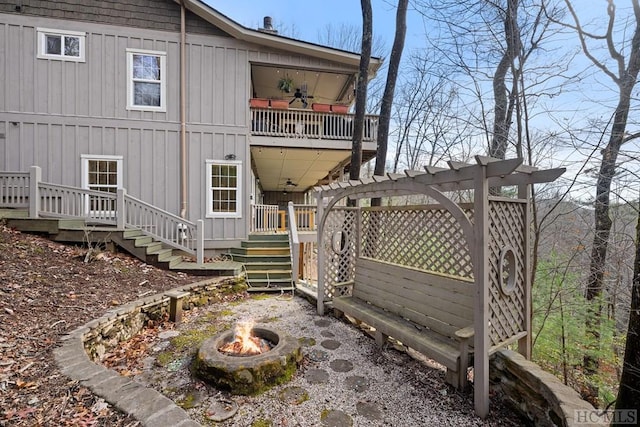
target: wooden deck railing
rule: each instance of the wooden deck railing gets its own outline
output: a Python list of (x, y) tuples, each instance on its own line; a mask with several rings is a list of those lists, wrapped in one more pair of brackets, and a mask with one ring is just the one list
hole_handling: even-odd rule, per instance
[(204, 263), (204, 228), (203, 221), (199, 220), (194, 223), (173, 214), (160, 209), (126, 194), (126, 190), (118, 188), (117, 193), (104, 192), (62, 185), (42, 182), (40, 168), (34, 165), (28, 174), (22, 173), (0, 172), (0, 207), (29, 207), (29, 217), (36, 218), (43, 216), (62, 218), (80, 218), (104, 224), (114, 225), (123, 230), (127, 227), (139, 228), (146, 234), (170, 246), (195, 256), (198, 263)]
[[(251, 134), (256, 135), (286, 137), (298, 137), (337, 140), (352, 140), (353, 126), (354, 115), (344, 114), (317, 112), (307, 110), (291, 109), (251, 108)], [(377, 141), (378, 123), (378, 115), (365, 115), (363, 142), (373, 142)]]
[(10, 208), (23, 208), (29, 206), (29, 173), (17, 172), (2, 172), (0, 175), (0, 206)]

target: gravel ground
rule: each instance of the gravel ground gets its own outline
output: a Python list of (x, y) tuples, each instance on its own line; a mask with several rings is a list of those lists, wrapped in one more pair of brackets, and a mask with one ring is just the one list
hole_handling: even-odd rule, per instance
[[(473, 414), (472, 394), (459, 393), (444, 382), (444, 370), (432, 361), (418, 359), (389, 345), (380, 350), (366, 333), (353, 325), (330, 316), (318, 316), (313, 305), (303, 298), (272, 294), (247, 296), (241, 301), (213, 304), (186, 312), (184, 321), (179, 325), (165, 324), (142, 333), (137, 341), (126, 343), (113, 353), (131, 353), (137, 356), (124, 362), (112, 356), (111, 366), (117, 365), (138, 380), (167, 395), (187, 410), (191, 418), (205, 425), (213, 425), (208, 417), (220, 405), (240, 408), (232, 418), (215, 425), (228, 426), (426, 426), (517, 426), (523, 423), (499, 399), (491, 397), (491, 415), (484, 421)], [(193, 378), (189, 370), (191, 361), (202, 339), (229, 328), (237, 321), (251, 318), (272, 328), (304, 341), (302, 364), (290, 382), (273, 388), (257, 396), (232, 396)], [(137, 351), (142, 341), (148, 351)]]

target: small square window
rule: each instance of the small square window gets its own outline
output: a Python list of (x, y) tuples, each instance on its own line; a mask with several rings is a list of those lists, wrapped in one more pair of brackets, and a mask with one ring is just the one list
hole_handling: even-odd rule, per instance
[(37, 28), (38, 38), (38, 58), (43, 59), (49, 59), (80, 62), (85, 62), (85, 45), (86, 33), (80, 32), (61, 30), (56, 30), (41, 28)]

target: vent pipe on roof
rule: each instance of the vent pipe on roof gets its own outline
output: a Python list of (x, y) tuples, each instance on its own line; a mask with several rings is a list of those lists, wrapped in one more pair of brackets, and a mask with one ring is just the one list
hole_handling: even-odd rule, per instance
[(272, 22), (272, 18), (269, 16), (265, 16), (263, 19), (263, 28), (258, 28), (258, 32), (259, 31), (267, 33), (277, 34), (279, 32), (273, 28)]

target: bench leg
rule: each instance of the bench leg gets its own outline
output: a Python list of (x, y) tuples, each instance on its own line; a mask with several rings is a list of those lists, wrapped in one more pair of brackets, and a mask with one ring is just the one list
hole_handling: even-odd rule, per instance
[(382, 348), (387, 341), (389, 337), (378, 330), (376, 330), (375, 333), (375, 341), (378, 346), (378, 347)]
[(459, 373), (447, 368), (445, 378), (446, 383), (447, 383), (453, 386), (454, 388), (458, 389), (460, 388), (459, 381), (460, 377)]

